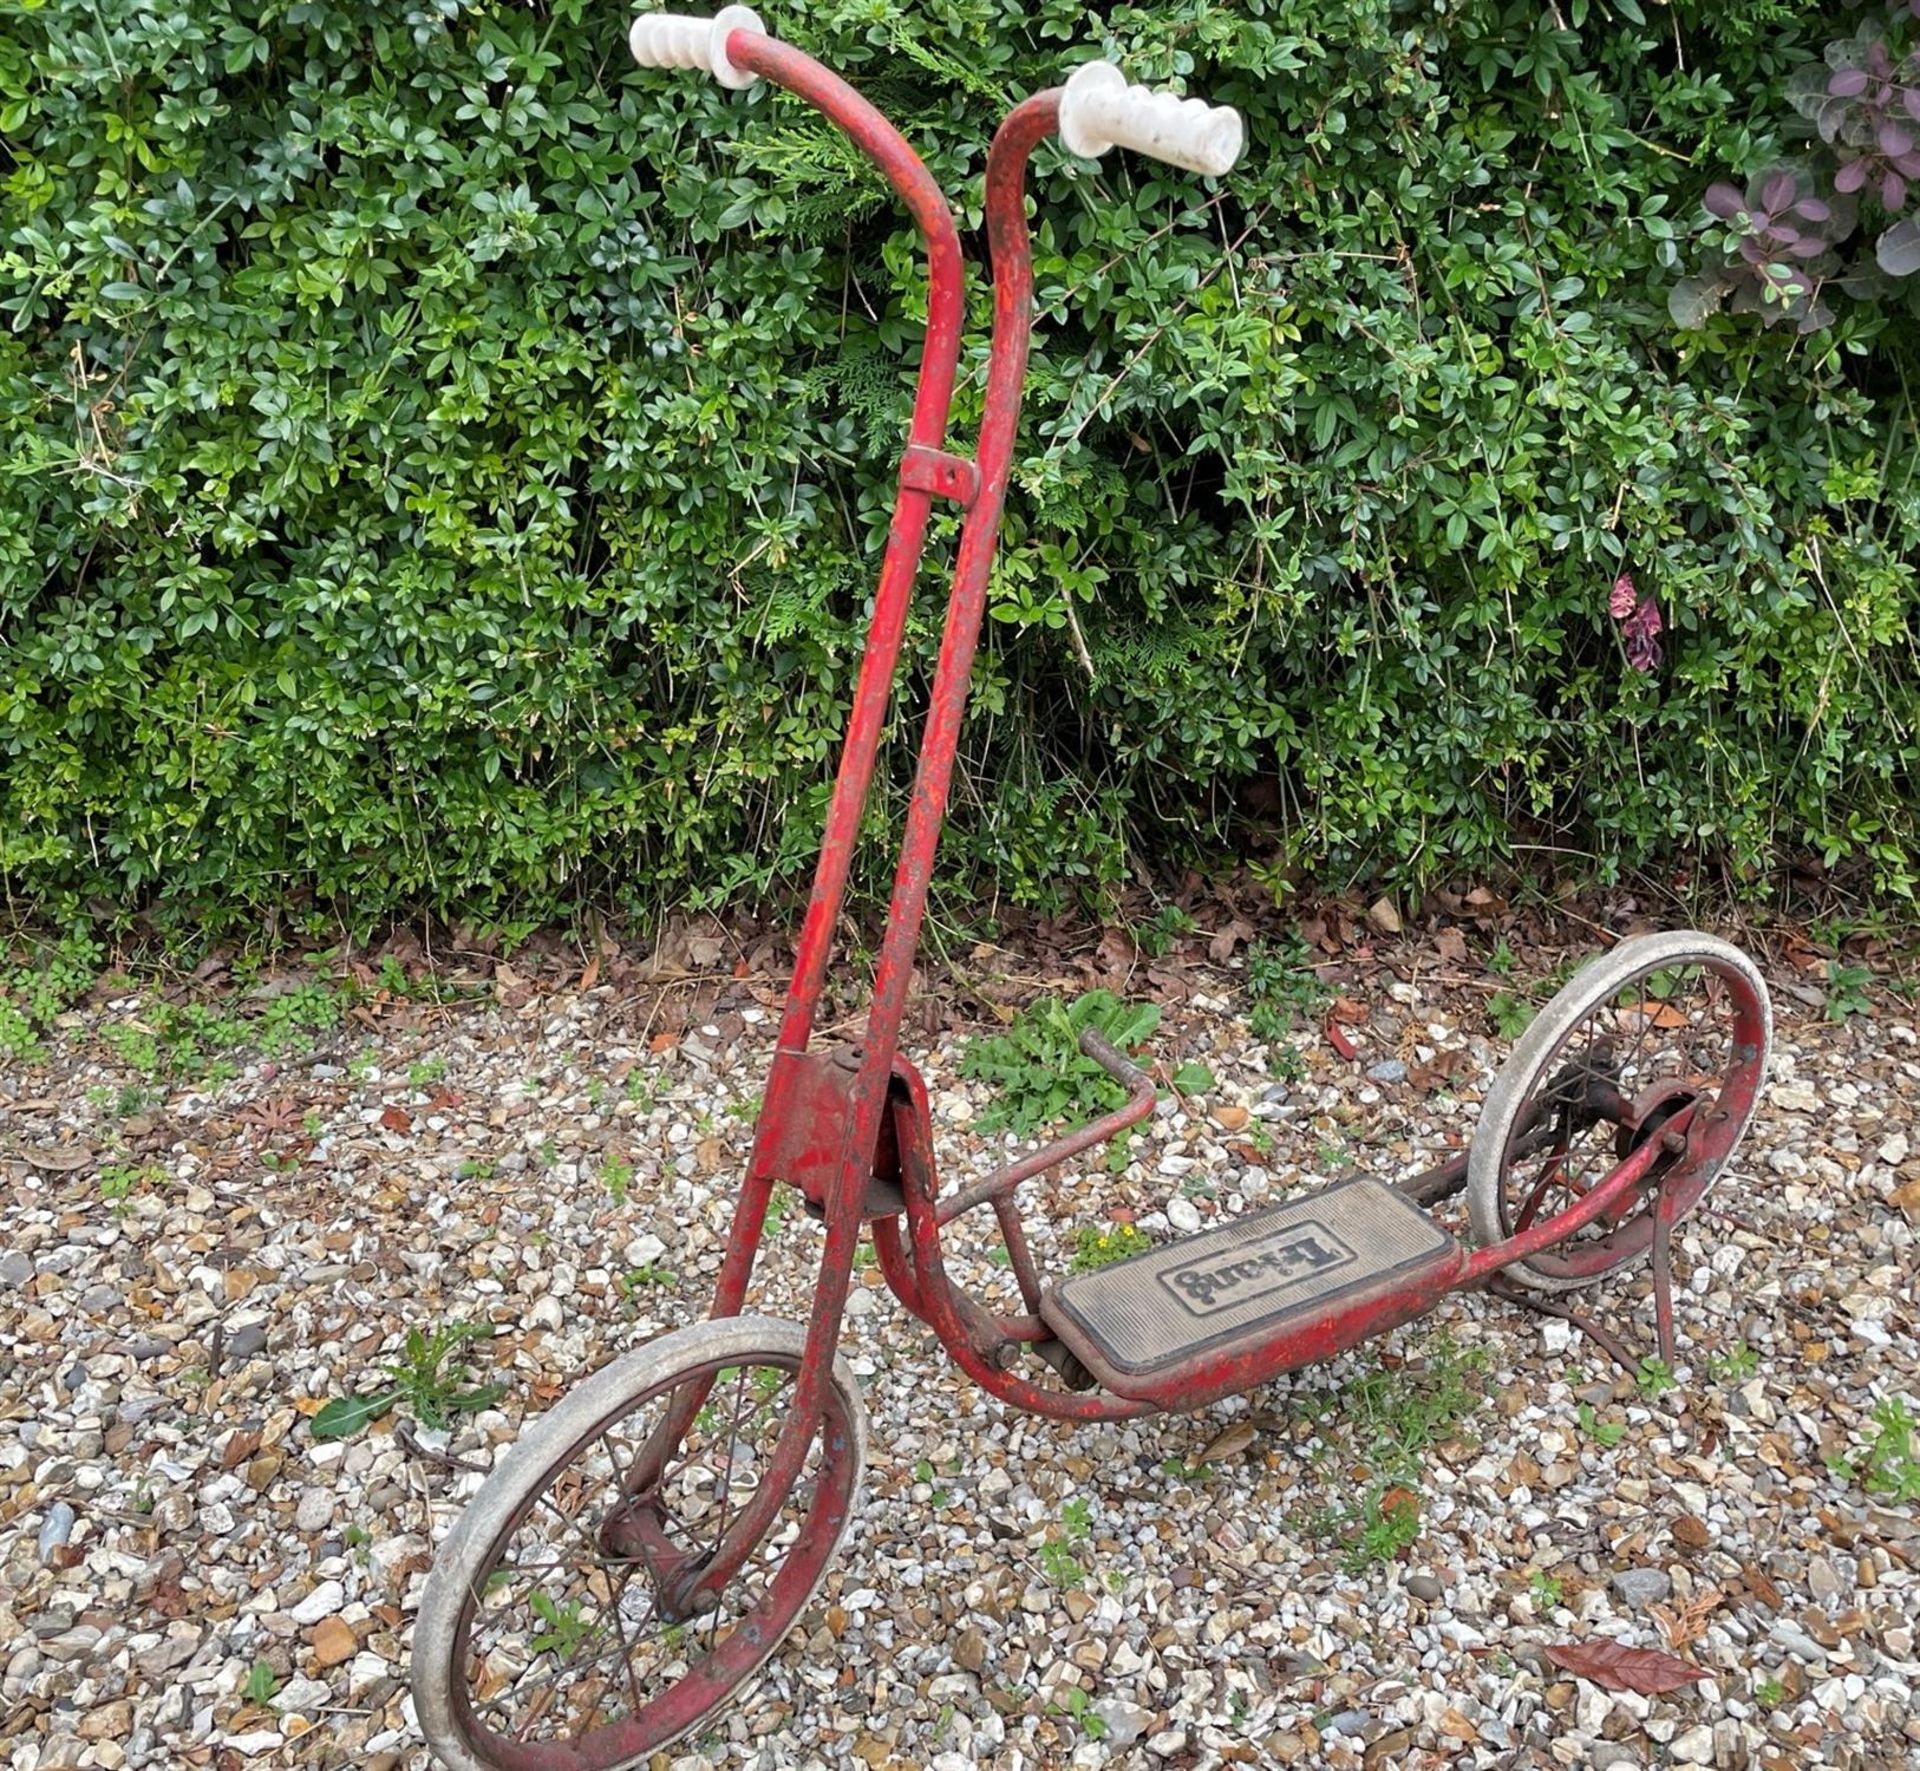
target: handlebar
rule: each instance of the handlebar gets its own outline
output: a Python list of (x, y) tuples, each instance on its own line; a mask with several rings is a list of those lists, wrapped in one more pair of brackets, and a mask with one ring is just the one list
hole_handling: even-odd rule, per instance
[(745, 5), (727, 5), (711, 19), (666, 13), (648, 13), (636, 17), (629, 32), (629, 48), (639, 67), (702, 69), (711, 73), (723, 86), (742, 90), (760, 76), (732, 65), (725, 53), (728, 36), (736, 29), (766, 35), (765, 28), (757, 13)]
[[(1238, 111), (1128, 83), (1114, 64), (1096, 61), (1081, 66), (1068, 79), (1059, 102), (1059, 134), (1070, 152), (1095, 159), (1120, 145), (1202, 175), (1221, 176), (1237, 162), (1245, 138)], [(735, 67), (725, 54), (728, 37), (736, 29), (766, 35), (761, 19), (749, 6), (728, 5), (710, 19), (670, 13), (643, 13), (632, 22), (628, 42), (636, 63), (643, 67), (705, 70), (729, 88), (742, 89), (759, 77), (755, 72)]]
[(1115, 146), (1122, 146), (1194, 172), (1217, 177), (1232, 169), (1245, 143), (1242, 121), (1236, 110), (1127, 83), (1118, 67), (1098, 60), (1079, 67), (1068, 80), (1059, 103), (1059, 134), (1070, 152), (1096, 159)]

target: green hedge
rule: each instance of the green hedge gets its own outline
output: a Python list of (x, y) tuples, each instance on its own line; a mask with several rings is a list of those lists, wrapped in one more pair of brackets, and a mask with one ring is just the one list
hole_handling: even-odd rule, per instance
[[(590, 888), (646, 905), (778, 890), (805, 875), (848, 697), (915, 359), (924, 286), (912, 239), (874, 181), (795, 100), (631, 69), (618, 7), (337, 0), (15, 0), (0, 36), (0, 815), (0, 872), (16, 903), (153, 902), (205, 920), (280, 902), (542, 911)], [(768, 24), (851, 74), (960, 193), (976, 270), (983, 147), (1005, 106), (1097, 51), (1244, 109), (1251, 151), (1224, 189), (1115, 158), (1096, 170), (1046, 150), (1036, 174), (1042, 336), (944, 876), (1044, 904), (1121, 879), (1133, 860), (1238, 844), (1286, 876), (1430, 878), (1557, 850), (1603, 872), (1692, 850), (1755, 873), (1802, 844), (1905, 892), (1915, 857), (1913, 324), (1859, 305), (1812, 339), (1726, 317), (1681, 336), (1665, 317), (1711, 179), (1774, 155), (1786, 76), (1854, 15), (1762, 0), (1559, 0), (1176, 0), (1095, 10), (1063, 0), (770, 0)], [(1662, 606), (1667, 658), (1647, 677), (1628, 669), (1606, 602), (1622, 568)], [(903, 727), (868, 841), (884, 837), (912, 751)], [(915, 707), (935, 630), (937, 569), (916, 618)], [(978, 416), (978, 328), (956, 415), (964, 439)]]

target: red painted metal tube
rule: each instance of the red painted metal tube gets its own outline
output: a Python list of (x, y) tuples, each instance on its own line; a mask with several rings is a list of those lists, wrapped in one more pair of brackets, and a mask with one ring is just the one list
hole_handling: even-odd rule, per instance
[[(817, 107), (872, 160), (907, 206), (926, 242), (929, 269), (927, 330), (908, 443), (937, 451), (944, 443), (961, 342), (965, 274), (958, 235), (945, 197), (912, 149), (894, 127), (848, 83), (789, 45), (753, 32), (735, 31), (727, 39), (727, 56), (739, 67), (763, 74)], [(901, 487), (883, 561), (866, 650), (810, 900), (799, 939), (794, 976), (778, 1042), (785, 1049), (805, 1049), (822, 984), (888, 702), (931, 502), (928, 491)]]
[(1152, 1405), (1106, 1392), (1080, 1393), (1047, 1389), (992, 1363), (976, 1329), (1001, 1342), (1046, 1339), (1049, 1331), (1037, 1318), (996, 1319), (951, 1287), (944, 1270), (934, 1198), (937, 1184), (924, 1097), (921, 1091), (911, 1113), (902, 1117), (901, 1178), (911, 1242), (911, 1266), (923, 1317), (933, 1327), (953, 1361), (988, 1393), (1027, 1412), (1083, 1422), (1114, 1420), (1147, 1413)]
[[(779, 1053), (806, 1051), (873, 768), (924, 540), (931, 494), (902, 488), (898, 498), (879, 577), (867, 643), (783, 1018), (760, 1125), (778, 1124), (792, 1080)], [(756, 32), (731, 32), (726, 53), (735, 66), (762, 74), (815, 105), (872, 159), (907, 206), (926, 241), (929, 267), (928, 325), (908, 442), (934, 449), (943, 445), (957, 367), (963, 314), (964, 272), (957, 230), (943, 195), (902, 135), (850, 85), (793, 47)], [(744, 1301), (774, 1179), (761, 1159), (762, 1130), (743, 1182), (732, 1236), (716, 1285), (712, 1316), (736, 1315)]]
[[(905, 485), (899, 490), (850, 720), (756, 1143), (780, 1108), (782, 1053), (804, 1053), (811, 1031), (875, 758), (923, 543), (931, 494)], [(817, 107), (877, 165), (909, 209), (926, 241), (929, 267), (928, 326), (908, 445), (942, 447), (956, 372), (963, 312), (964, 272), (957, 232), (942, 192), (898, 131), (847, 83), (793, 47), (751, 31), (734, 31), (727, 38), (727, 55), (735, 66), (764, 75)], [(897, 1018), (876, 1066), (871, 1038), (859, 1076), (839, 1173), (826, 1203), (826, 1229), (813, 1315), (786, 1426), (756, 1492), (687, 1592), (718, 1592), (736, 1573), (773, 1521), (811, 1446), (851, 1279), (869, 1163), (876, 1145), (897, 1034)], [(710, 1312), (714, 1317), (736, 1314), (742, 1305), (760, 1239), (773, 1180), (755, 1149)]]
[(902, 1018), (941, 824), (944, 818), (972, 664), (1010, 471), (1030, 342), (1032, 303), (1031, 264), (1024, 209), (1024, 173), (1029, 153), (1058, 123), (1059, 92), (1051, 91), (1030, 97), (1010, 113), (997, 133), (988, 158), (985, 195), (988, 232), (994, 261), (994, 326), (984, 412), (976, 456), (980, 488), (962, 529), (950, 599), (880, 957), (876, 969), (864, 1064), (880, 1082), (890, 1066)]
[(942, 1201), (938, 1219), (943, 1225), (983, 1203), (1009, 1194), (1020, 1184), (1091, 1148), (1107, 1143), (1120, 1132), (1150, 1115), (1156, 1098), (1152, 1079), (1141, 1077), (1127, 1103), (1102, 1118), (1063, 1137)]

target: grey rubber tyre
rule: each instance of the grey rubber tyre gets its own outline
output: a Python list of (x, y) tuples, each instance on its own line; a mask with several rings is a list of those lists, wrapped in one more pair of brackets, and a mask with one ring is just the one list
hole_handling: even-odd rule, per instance
[[(496, 1557), (557, 1476), (611, 1424), (693, 1376), (716, 1367), (797, 1366), (807, 1337), (799, 1325), (761, 1315), (704, 1321), (659, 1337), (613, 1361), (577, 1386), (519, 1437), (474, 1495), (441, 1545), (424, 1588), (412, 1638), (411, 1686), (418, 1725), (435, 1757), (451, 1771), (501, 1771), (468, 1704), (463, 1629), (497, 1565)], [(835, 1489), (845, 1493), (841, 1514), (823, 1549), (816, 1530), (806, 1539), (803, 1561), (818, 1564), (803, 1584), (789, 1581), (753, 1639), (751, 1653), (730, 1666), (730, 1684), (696, 1715), (609, 1766), (639, 1765), (704, 1723), (751, 1683), (812, 1598), (842, 1543), (853, 1514), (867, 1451), (867, 1423), (857, 1384), (843, 1357), (834, 1359), (827, 1403), (844, 1431), (833, 1460)], [(555, 1763), (570, 1762), (557, 1744)], [(800, 1523), (804, 1536), (813, 1514)]]
[[(1750, 996), (1762, 1031), (1756, 1069), (1743, 1099), (1733, 1105), (1736, 1122), (1726, 1148), (1728, 1156), (1745, 1132), (1761, 1097), (1772, 1030), (1771, 1005), (1763, 978), (1750, 958), (1731, 943), (1697, 931), (1681, 930), (1628, 939), (1582, 968), (1548, 1003), (1525, 1030), (1490, 1091), (1470, 1147), (1466, 1197), (1473, 1236), (1484, 1247), (1506, 1239), (1504, 1195), (1509, 1144), (1522, 1111), (1561, 1062), (1567, 1042), (1579, 1028), (1642, 978), (1691, 966), (1704, 966)], [(1504, 1270), (1516, 1281), (1542, 1293), (1572, 1292), (1599, 1276), (1575, 1277), (1542, 1270), (1531, 1261), (1518, 1261)], [(1725, 1164), (1724, 1154), (1687, 1207), (1696, 1206)], [(1618, 1266), (1630, 1266), (1646, 1256), (1644, 1250), (1624, 1256)]]

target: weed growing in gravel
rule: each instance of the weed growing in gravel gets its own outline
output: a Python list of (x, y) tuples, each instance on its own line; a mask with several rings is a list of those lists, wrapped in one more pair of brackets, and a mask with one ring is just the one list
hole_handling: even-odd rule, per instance
[(37, 1062), (46, 1055), (42, 1039), (56, 1018), (89, 990), (98, 973), (102, 949), (86, 935), (71, 932), (56, 942), (39, 946), (24, 956), (26, 962), (0, 968), (0, 1057), (23, 1063)]
[(101, 1166), (98, 1175), (98, 1186), (102, 1199), (111, 1203), (125, 1202), (143, 1185), (164, 1178), (162, 1170), (150, 1165), (145, 1167), (122, 1164), (110, 1164)]
[(1267, 1064), (1267, 1073), (1279, 1082), (1296, 1083), (1305, 1079), (1308, 1070), (1305, 1059), (1299, 1048), (1284, 1040), (1277, 1040), (1269, 1046)]
[(1175, 1092), (1183, 1097), (1199, 1096), (1211, 1093), (1216, 1088), (1216, 1077), (1207, 1065), (1194, 1061), (1182, 1063), (1174, 1072), (1170, 1081)]
[(1871, 1011), (1871, 1001), (1867, 991), (1873, 976), (1871, 969), (1863, 965), (1833, 962), (1828, 965), (1828, 992), (1824, 1010), (1825, 1018), (1833, 1023), (1843, 1021), (1854, 1015), (1868, 1015)]
[(271, 1665), (263, 1660), (255, 1660), (242, 1687), (241, 1695), (249, 1703), (264, 1706), (270, 1703), (278, 1687), (278, 1680)]
[(34, 1024), (13, 1001), (0, 996), (0, 1057), (21, 1064), (38, 1063), (45, 1055), (45, 1048), (39, 1039)]
[(1160, 1013), (1156, 1005), (1127, 1005), (1107, 991), (1093, 991), (1068, 1006), (1055, 999), (1040, 1001), (1021, 1013), (1003, 1034), (970, 1038), (960, 1058), (962, 1076), (994, 1086), (998, 1095), (976, 1122), (983, 1131), (1006, 1129), (1024, 1137), (1065, 1118), (1090, 1119), (1110, 1110), (1125, 1100), (1125, 1092), (1096, 1062), (1078, 1049), (1080, 1032), (1092, 1026), (1124, 1054), (1135, 1051), (1157, 1028)]
[(403, 1359), (385, 1369), (390, 1383), (375, 1391), (361, 1392), (329, 1402), (313, 1416), (309, 1428), (315, 1439), (349, 1438), (402, 1404), (424, 1429), (446, 1431), (459, 1416), (485, 1410), (507, 1392), (506, 1383), (471, 1385), (471, 1369), (461, 1350), (475, 1342), (493, 1338), (490, 1325), (456, 1320), (429, 1332), (416, 1328), (407, 1330)]
[(1133, 931), (1133, 939), (1143, 952), (1156, 959), (1163, 957), (1179, 939), (1194, 933), (1197, 925), (1190, 914), (1176, 906), (1163, 904), (1153, 917)]
[(1517, 1040), (1534, 1018), (1535, 1007), (1524, 997), (1508, 991), (1498, 991), (1490, 998), (1487, 1007), (1489, 1024), (1498, 1036), (1509, 1041)]
[(1108, 1725), (1091, 1707), (1092, 1700), (1083, 1688), (1076, 1686), (1062, 1687), (1059, 1703), (1054, 1707), (1074, 1720), (1092, 1741), (1104, 1740), (1109, 1732)]
[(1649, 1356), (1641, 1360), (1636, 1376), (1636, 1382), (1642, 1394), (1650, 1401), (1657, 1401), (1661, 1396), (1678, 1387), (1678, 1383), (1671, 1369), (1659, 1357)]
[(1378, 1365), (1340, 1390), (1309, 1395), (1306, 1404), (1328, 1445), (1325, 1454), (1366, 1470), (1369, 1481), (1357, 1508), (1341, 1502), (1305, 1522), (1308, 1535), (1342, 1541), (1351, 1571), (1396, 1558), (1418, 1537), (1420, 1526), (1419, 1484), (1428, 1452), (1448, 1438), (1485, 1400), (1479, 1381), (1486, 1359), (1478, 1350), (1461, 1348), (1446, 1334), (1431, 1339), (1421, 1364)]
[(1784, 1685), (1776, 1678), (1769, 1677), (1758, 1680), (1753, 1687), (1753, 1694), (1756, 1701), (1768, 1710), (1776, 1709), (1784, 1699), (1785, 1693)]
[(600, 1178), (615, 1206), (623, 1208), (626, 1204), (634, 1171), (632, 1162), (616, 1152), (604, 1158), (600, 1166)]
[(1591, 1403), (1580, 1403), (1577, 1413), (1582, 1431), (1592, 1440), (1604, 1448), (1611, 1448), (1623, 1438), (1627, 1430), (1624, 1424), (1616, 1422), (1600, 1422)]
[(1745, 1382), (1757, 1373), (1759, 1360), (1758, 1352), (1743, 1341), (1728, 1352), (1709, 1355), (1706, 1362), (1709, 1375), (1717, 1382), (1725, 1384), (1737, 1384)]
[(1420, 1535), (1420, 1509), (1417, 1497), (1406, 1487), (1394, 1486), (1368, 1492), (1354, 1529), (1351, 1525), (1344, 1533), (1343, 1567), (1351, 1575), (1400, 1559)]
[(1309, 1019), (1332, 994), (1314, 969), (1313, 951), (1297, 933), (1290, 934), (1276, 946), (1257, 940), (1247, 949), (1246, 968), (1249, 1030), (1255, 1039), (1270, 1044), (1277, 1042), (1301, 1019)]
[(648, 1264), (630, 1270), (619, 1276), (616, 1282), (624, 1301), (630, 1309), (637, 1308), (638, 1293), (651, 1289), (669, 1289), (678, 1284), (677, 1275), (670, 1269), (657, 1264)]
[(338, 1027), (347, 1005), (344, 994), (326, 982), (316, 981), (299, 985), (268, 1000), (262, 1009), (258, 1030), (259, 1049), (268, 1057), (305, 1054), (313, 1048), (316, 1034)]
[(559, 1659), (567, 1660), (597, 1637), (600, 1628), (586, 1619), (582, 1602), (578, 1599), (554, 1600), (546, 1593), (536, 1590), (529, 1596), (529, 1606), (545, 1627), (531, 1639), (529, 1646), (535, 1654), (550, 1653)]
[(407, 1081), (410, 1089), (421, 1090), (441, 1081), (447, 1073), (447, 1063), (444, 1056), (435, 1055), (412, 1063), (407, 1070)]
[(936, 1468), (930, 1460), (923, 1458), (916, 1461), (914, 1472), (915, 1481), (931, 1486), (930, 1505), (937, 1509), (948, 1504), (951, 1497), (947, 1489), (938, 1485)]
[(1038, 1555), (1043, 1573), (1050, 1584), (1063, 1591), (1084, 1585), (1085, 1572), (1066, 1541), (1059, 1538), (1050, 1538), (1039, 1546)]
[(1080, 1587), (1085, 1581), (1087, 1573), (1074, 1553), (1074, 1547), (1086, 1543), (1091, 1535), (1091, 1504), (1085, 1497), (1076, 1497), (1063, 1504), (1059, 1530), (1052, 1534), (1039, 1546), (1038, 1555), (1042, 1570), (1050, 1584), (1062, 1590)]
[(1084, 1273), (1100, 1269), (1144, 1252), (1153, 1246), (1150, 1238), (1130, 1225), (1118, 1224), (1109, 1227), (1081, 1226), (1076, 1233), (1074, 1252), (1069, 1263), (1069, 1272)]
[(638, 1104), (643, 1112), (650, 1112), (655, 1105), (665, 1079), (657, 1073), (650, 1073), (636, 1068), (628, 1073), (624, 1086), (624, 1096), (627, 1101)]
[(1536, 1610), (1551, 1610), (1560, 1606), (1563, 1601), (1563, 1589), (1561, 1579), (1544, 1571), (1535, 1571), (1530, 1584), (1530, 1599)]
[(1881, 1402), (1872, 1413), (1873, 1430), (1865, 1445), (1856, 1452), (1831, 1459), (1829, 1466), (1841, 1480), (1859, 1483), (1868, 1493), (1883, 1496), (1898, 1506), (1920, 1500), (1920, 1424), (1905, 1397), (1892, 1397)]

